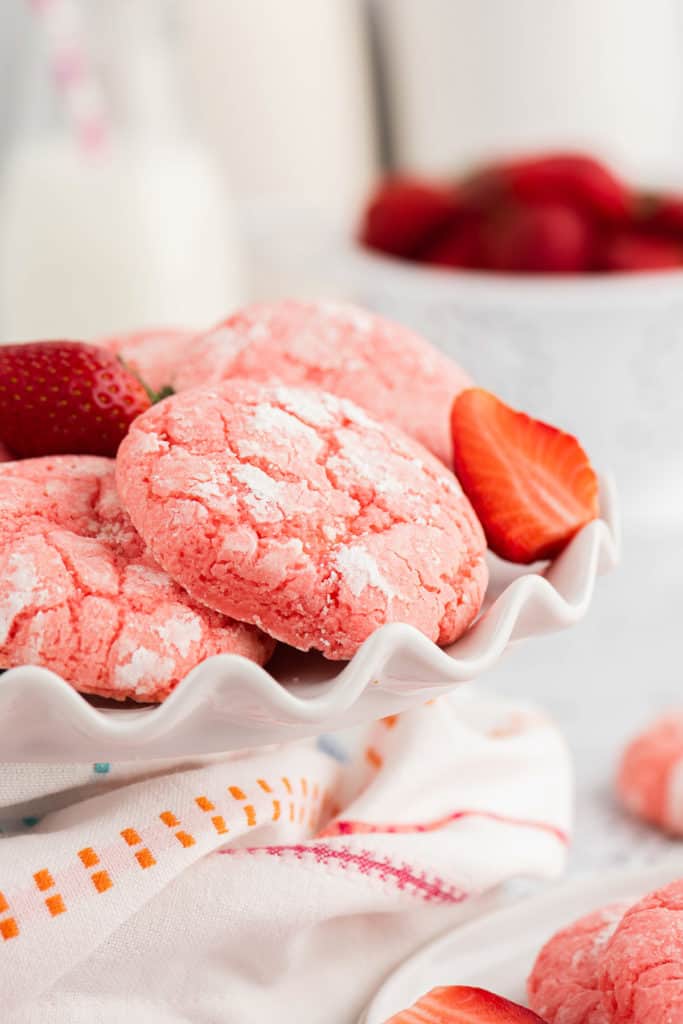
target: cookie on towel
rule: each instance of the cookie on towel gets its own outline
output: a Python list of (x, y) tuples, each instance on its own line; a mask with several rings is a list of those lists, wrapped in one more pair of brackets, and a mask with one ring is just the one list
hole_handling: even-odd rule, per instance
[(598, 982), (598, 965), (600, 957), (623, 915), (628, 908), (628, 904), (613, 904), (592, 912), (559, 931), (547, 942), (538, 955), (527, 983), (527, 994), (530, 1007), (550, 1024), (610, 1024)]
[(197, 600), (243, 621), (254, 623), (274, 637), (303, 650), (314, 648), (334, 659), (349, 658), (375, 629), (388, 622), (408, 622), (441, 645), (455, 640), (476, 617), (487, 582), (484, 539), (480, 524), (454, 476), (437, 459), (395, 427), (378, 425), (353, 403), (323, 392), (239, 380), (174, 395), (136, 419), (117, 456), (117, 482), (122, 501), (158, 562)]
[(171, 386), (176, 374), (180, 370), (193, 334), (185, 330), (174, 328), (157, 328), (136, 331), (99, 339), (96, 343), (122, 359), (126, 364), (143, 382), (152, 392), (160, 392), (166, 387)]
[(598, 973), (610, 1024), (675, 1024), (683, 1020), (683, 879), (649, 894), (626, 912), (601, 957)]
[(0, 668), (29, 664), (44, 666), (61, 675), (78, 690), (111, 698), (156, 701), (163, 699), (194, 666), (210, 655), (231, 651), (262, 663), (271, 654), (272, 642), (252, 626), (237, 623), (196, 603), (154, 563), (117, 499), (113, 460), (92, 456), (55, 456), (4, 463), (0, 467)]
[(655, 722), (629, 744), (623, 754), (616, 781), (617, 793), (624, 807), (632, 813), (672, 834), (683, 835), (683, 712), (669, 712)]
[(406, 328), (353, 306), (337, 303), (287, 300), (269, 304), (255, 305), (237, 312), (194, 342), (175, 378), (176, 391), (203, 385), (214, 385), (239, 376), (267, 383), (317, 387), (353, 401), (379, 421), (396, 424), (451, 466), (450, 408), (457, 394), (472, 383), (464, 371), (428, 342)]

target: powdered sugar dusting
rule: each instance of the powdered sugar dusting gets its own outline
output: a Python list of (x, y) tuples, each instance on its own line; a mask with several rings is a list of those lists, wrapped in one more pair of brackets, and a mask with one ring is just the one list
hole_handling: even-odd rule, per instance
[(397, 592), (379, 569), (376, 559), (363, 547), (359, 545), (347, 545), (339, 549), (335, 555), (334, 562), (344, 582), (354, 596), (358, 597), (368, 586), (379, 590), (390, 600), (397, 596)]
[(0, 602), (0, 643), (4, 643), (7, 639), (14, 620), (22, 612), (47, 600), (48, 592), (42, 585), (40, 575), (34, 560), (26, 554), (18, 552), (11, 555), (9, 559), (10, 571), (7, 578), (7, 590), (3, 598)]
[(156, 652), (139, 646), (133, 653), (129, 662), (117, 666), (115, 673), (115, 682), (124, 689), (135, 691), (143, 680), (150, 682), (162, 682), (170, 676), (174, 667), (174, 661), (168, 657), (163, 657)]
[(201, 625), (197, 616), (188, 613), (173, 617), (164, 623), (154, 626), (155, 630), (165, 644), (175, 647), (183, 657), (187, 657), (193, 644), (199, 643), (202, 636)]

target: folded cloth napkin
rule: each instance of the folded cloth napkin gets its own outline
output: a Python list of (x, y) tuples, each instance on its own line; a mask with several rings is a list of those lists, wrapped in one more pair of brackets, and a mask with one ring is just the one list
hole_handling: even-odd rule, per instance
[(571, 792), (569, 758), (559, 733), (537, 710), (458, 694), (374, 725), (354, 757), (346, 763), (337, 737), (196, 763), (75, 766), (4, 765), (0, 768), (5, 836), (0, 843), (0, 986), (3, 1023), (18, 1024), (155, 1022), (351, 1024), (390, 968), (431, 937), (481, 909), (483, 895), (514, 876), (555, 876), (565, 864)]

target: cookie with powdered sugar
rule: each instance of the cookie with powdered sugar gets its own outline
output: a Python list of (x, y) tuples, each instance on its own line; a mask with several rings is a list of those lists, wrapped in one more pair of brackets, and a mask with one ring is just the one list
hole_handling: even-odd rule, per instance
[(188, 347), (174, 379), (176, 391), (241, 377), (265, 383), (315, 387), (354, 401), (380, 422), (395, 423), (450, 466), (453, 457), (449, 414), (456, 395), (472, 384), (469, 376), (459, 366), (414, 331), (355, 306), (338, 302), (285, 300), (254, 305), (237, 312), (205, 334), (197, 336)]
[(270, 386), (242, 380), (180, 393), (151, 408), (133, 424), (117, 455), (117, 481), (122, 501), (157, 561), (197, 600), (228, 615), (259, 626), (269, 634), (302, 650), (315, 649), (334, 659), (349, 658), (376, 628), (390, 622), (410, 623), (439, 644), (449, 644), (467, 628), (479, 611), (487, 581), (484, 532), (454, 476), (431, 454), (392, 425), (379, 425), (353, 403), (321, 391)]
[(53, 456), (0, 464), (0, 668), (31, 664), (54, 670), (81, 692), (112, 698), (150, 702), (162, 700), (191, 669), (206, 657), (220, 653), (237, 653), (263, 664), (273, 649), (273, 642), (254, 627), (238, 623), (197, 603), (154, 562), (120, 503), (115, 485), (113, 460), (92, 456)]

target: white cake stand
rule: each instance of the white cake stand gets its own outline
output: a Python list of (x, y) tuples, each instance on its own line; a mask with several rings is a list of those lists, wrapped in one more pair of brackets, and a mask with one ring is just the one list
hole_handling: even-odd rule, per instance
[(609, 480), (601, 480), (601, 519), (588, 524), (553, 562), (536, 572), (522, 571), (491, 558), (491, 580), (485, 609), (475, 624), (452, 647), (442, 650), (409, 625), (390, 624), (374, 632), (349, 663), (326, 662), (321, 656), (281, 649), (266, 670), (237, 655), (216, 655), (194, 668), (160, 707), (98, 707), (53, 672), (33, 666), (16, 667), (0, 676), (0, 744), (4, 761), (41, 761), (55, 763), (166, 758), (216, 753), (287, 742), (398, 713), (473, 680), (493, 666), (511, 643), (566, 628), (580, 621), (589, 610), (597, 576), (613, 568), (619, 559), (620, 533), (614, 488)]

